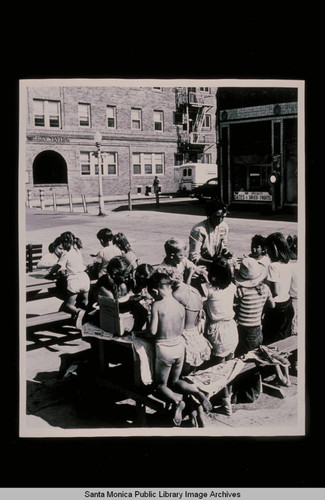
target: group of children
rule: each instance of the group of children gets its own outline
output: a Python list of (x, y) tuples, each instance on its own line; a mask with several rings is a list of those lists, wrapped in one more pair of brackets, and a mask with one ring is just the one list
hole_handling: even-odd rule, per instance
[[(184, 380), (184, 376), (196, 370), (224, 362), (243, 355), (262, 344), (267, 344), (297, 333), (297, 238), (277, 232), (265, 237), (256, 234), (251, 241), (251, 253), (234, 263), (231, 255), (216, 255), (209, 265), (195, 265), (187, 256), (187, 244), (176, 238), (170, 238), (164, 245), (166, 256), (159, 266), (139, 262), (126, 237), (121, 232), (114, 236), (110, 229), (104, 228), (96, 234), (103, 248), (96, 255), (91, 271), (98, 278), (94, 286), (90, 288), (89, 270), (83, 263), (80, 240), (70, 232), (62, 233), (51, 246), (50, 252), (56, 255), (57, 261), (49, 273), (54, 277), (59, 270), (64, 270), (66, 278), (66, 295), (62, 308), (72, 313), (79, 328), (86, 321), (94, 321), (98, 310), (98, 296), (104, 295), (120, 301), (120, 310), (132, 311), (135, 319), (134, 330), (137, 334), (153, 340), (155, 348), (155, 362), (154, 377), (157, 393), (165, 400), (173, 405), (174, 411), (173, 421), (175, 425), (181, 425), (183, 412), (189, 399), (192, 404), (191, 418), (194, 425), (204, 426), (203, 414), (213, 408), (203, 392)], [(231, 388), (227, 387), (222, 392), (222, 409), (226, 415), (232, 415)], [(282, 378), (280, 382), (289, 385), (289, 378)]]

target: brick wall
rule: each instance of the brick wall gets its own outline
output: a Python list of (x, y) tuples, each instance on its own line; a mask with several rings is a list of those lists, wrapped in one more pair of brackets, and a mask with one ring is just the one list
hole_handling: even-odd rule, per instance
[[(141, 186), (144, 193), (146, 185), (152, 185), (154, 175), (132, 176), (130, 181), (130, 173), (133, 152), (164, 153), (165, 173), (159, 177), (164, 192), (176, 192), (177, 186), (174, 181), (174, 155), (177, 151), (177, 131), (173, 121), (173, 114), (175, 110), (175, 93), (173, 87), (164, 87), (163, 91), (155, 90), (151, 87), (141, 87), (109, 86), (95, 87), (70, 85), (62, 87), (29, 87), (27, 94), (27, 117), (26, 168), (29, 180), (25, 187), (38, 194), (40, 186), (33, 186), (33, 162), (40, 152), (48, 150), (56, 151), (63, 157), (67, 165), (68, 179), (68, 186), (42, 186), (46, 192), (67, 192), (67, 190), (76, 195), (84, 194), (95, 197), (98, 193), (98, 176), (82, 176), (80, 172), (80, 151), (95, 152), (94, 134), (98, 129), (102, 134), (102, 152), (116, 152), (118, 156), (118, 176), (103, 176), (103, 190), (104, 196), (127, 193), (131, 188), (132, 193), (137, 193), (137, 186)], [(61, 101), (61, 128), (34, 127), (33, 118), (33, 102), (34, 98)], [(91, 104), (91, 127), (79, 126), (78, 103)], [(131, 107), (142, 109), (142, 130), (131, 130)], [(116, 106), (116, 130), (107, 126), (106, 106)], [(154, 110), (164, 112), (164, 131), (154, 130)], [(213, 155), (213, 162), (215, 162), (216, 152), (215, 147), (209, 150)]]

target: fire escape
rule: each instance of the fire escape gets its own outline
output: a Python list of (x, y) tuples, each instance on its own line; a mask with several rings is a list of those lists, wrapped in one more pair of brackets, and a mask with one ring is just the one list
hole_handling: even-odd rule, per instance
[(176, 91), (176, 111), (182, 116), (181, 123), (178, 128), (178, 152), (184, 155), (184, 160), (195, 162), (199, 160), (208, 149), (216, 144), (216, 138), (211, 129), (205, 130), (205, 126), (207, 112), (213, 107), (212, 101), (213, 97), (211, 94), (201, 91), (199, 91), (195, 88), (178, 88)]

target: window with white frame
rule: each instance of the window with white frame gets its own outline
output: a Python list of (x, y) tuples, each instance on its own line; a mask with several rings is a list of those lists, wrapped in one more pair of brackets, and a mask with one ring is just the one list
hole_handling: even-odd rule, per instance
[[(80, 154), (80, 172), (82, 176), (93, 176), (98, 175), (98, 158), (93, 152), (89, 152), (82, 151)], [(101, 166), (102, 176), (108, 176), (117, 175), (118, 170), (117, 157), (117, 152), (102, 152), (101, 157), (102, 162)]]
[(202, 125), (202, 127), (207, 129), (211, 129), (211, 116), (210, 114), (206, 114), (204, 117)]
[(164, 153), (133, 153), (132, 157), (133, 173), (135, 175), (164, 175)]
[(107, 106), (106, 110), (107, 122), (107, 127), (110, 128), (116, 128), (116, 107), (114, 106)]
[(44, 100), (38, 99), (34, 99), (33, 104), (34, 124), (35, 126), (57, 128), (61, 128), (61, 120), (60, 101)]
[(104, 153), (103, 157), (104, 175), (107, 173), (107, 175), (117, 175), (117, 153), (111, 152), (107, 152), (109, 153)]
[(163, 131), (164, 127), (164, 115), (163, 111), (154, 110), (154, 129), (157, 131)]
[(79, 125), (82, 126), (90, 127), (91, 125), (90, 112), (90, 104), (84, 103), (78, 103), (78, 113)]
[(141, 109), (136, 108), (132, 108), (131, 111), (131, 128), (134, 130), (141, 130), (142, 128), (142, 113)]

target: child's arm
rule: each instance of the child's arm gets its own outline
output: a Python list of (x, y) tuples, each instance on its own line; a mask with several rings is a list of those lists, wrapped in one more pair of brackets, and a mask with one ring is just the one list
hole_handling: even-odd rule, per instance
[(271, 291), (269, 287), (269, 293), (266, 300), (266, 304), (265, 304), (266, 306), (271, 308), (275, 308), (275, 301)]
[(45, 278), (50, 279), (55, 279), (58, 272), (61, 268), (62, 266), (59, 264), (55, 264), (50, 270), (50, 271)]
[(150, 323), (149, 325), (148, 332), (150, 336), (154, 336), (157, 334), (158, 328), (159, 319), (158, 306), (156, 302), (154, 302), (152, 306), (151, 313)]
[(186, 259), (186, 267), (188, 272), (188, 276), (185, 283), (190, 284), (193, 274), (195, 273), (204, 277), (207, 282), (208, 280), (208, 273), (206, 269), (202, 268), (201, 268), (195, 264), (187, 258)]

